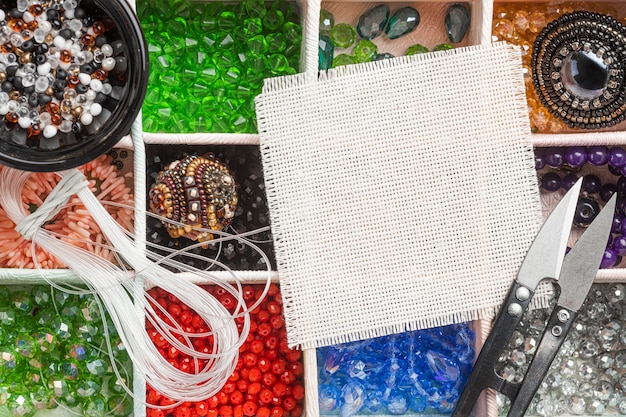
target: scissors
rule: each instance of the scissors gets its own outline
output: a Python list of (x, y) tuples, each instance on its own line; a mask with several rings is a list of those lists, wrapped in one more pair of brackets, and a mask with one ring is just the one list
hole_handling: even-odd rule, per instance
[[(458, 401), (452, 417), (468, 417), (483, 388), (492, 388), (507, 396), (511, 402), (507, 417), (523, 417), (573, 323), (589, 291), (600, 265), (612, 225), (616, 199), (615, 193), (563, 260), (582, 182), (582, 177), (565, 195), (544, 223), (532, 244), (524, 260), (499, 312), (493, 327), (479, 355), (465, 387)], [(560, 291), (560, 295), (548, 321), (540, 342), (523, 380), (519, 382), (507, 381), (495, 372), (496, 362), (503, 352), (529, 304), (539, 283), (545, 279), (557, 280)]]

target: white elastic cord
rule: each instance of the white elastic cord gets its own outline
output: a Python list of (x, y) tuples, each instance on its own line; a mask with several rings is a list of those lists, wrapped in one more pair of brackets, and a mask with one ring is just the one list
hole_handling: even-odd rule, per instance
[[(4, 167), (0, 172), (0, 202), (9, 217), (26, 233), (33, 237), (33, 242), (54, 255), (72, 269), (99, 298), (106, 309), (137, 371), (152, 388), (176, 401), (200, 401), (217, 394), (235, 369), (239, 350), (247, 338), (250, 326), (249, 311), (259, 305), (247, 306), (243, 298), (241, 281), (235, 272), (216, 260), (203, 258), (210, 263), (228, 272), (235, 284), (229, 283), (209, 272), (188, 266), (173, 258), (181, 254), (194, 257), (199, 255), (176, 251), (164, 257), (140, 250), (135, 246), (131, 235), (114, 221), (91, 191), (82, 185), (83, 174), (76, 170), (60, 173), (62, 185), (46, 200), (44, 213), (25, 223), (28, 214), (21, 202), (21, 192), (30, 174)], [(132, 273), (94, 254), (60, 239), (40, 226), (44, 219), (49, 219), (54, 207), (59, 208), (75, 191), (116, 252), (136, 272)], [(209, 331), (201, 334), (193, 334), (183, 331), (170, 314), (152, 299), (135, 277), (142, 277), (148, 285), (160, 287), (187, 305), (201, 317)], [(143, 320), (137, 316), (137, 305), (141, 306), (146, 318), (168, 343), (191, 357), (196, 367), (195, 373), (184, 372), (170, 364), (150, 339)], [(207, 291), (184, 279), (172, 279), (176, 276), (168, 268), (191, 273), (205, 281), (220, 286), (235, 298), (237, 308), (231, 313)], [(271, 274), (269, 259), (257, 246), (247, 241), (245, 237), (219, 232), (215, 242), (233, 239), (248, 245), (261, 254), (268, 268), (268, 273), (264, 293), (268, 291)], [(195, 350), (192, 342), (194, 338), (212, 336), (213, 343), (211, 352), (200, 352)], [(235, 321), (237, 317), (243, 318), (240, 331)], [(206, 365), (200, 366), (201, 361), (206, 361)], [(193, 244), (188, 250), (198, 246)]]

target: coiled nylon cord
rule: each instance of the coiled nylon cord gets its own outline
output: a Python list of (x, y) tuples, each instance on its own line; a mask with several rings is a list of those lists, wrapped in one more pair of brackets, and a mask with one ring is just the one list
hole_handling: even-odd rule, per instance
[[(203, 243), (161, 256), (149, 251), (139, 250), (134, 244), (131, 235), (115, 222), (90, 190), (82, 173), (75, 169), (58, 173), (63, 178), (41, 207), (30, 215), (21, 202), (22, 189), (30, 173), (5, 167), (0, 172), (0, 203), (21, 234), (57, 257), (75, 272), (107, 310), (132, 361), (134, 367), (151, 387), (175, 401), (202, 401), (218, 393), (235, 369), (240, 346), (245, 342), (250, 326), (249, 312), (256, 307), (263, 297), (253, 306), (246, 306), (242, 293), (241, 281), (235, 272), (216, 260), (208, 260), (216, 267), (228, 272), (234, 285), (208, 272), (188, 266), (173, 258)], [(88, 251), (76, 247), (41, 227), (61, 209), (73, 194), (77, 194), (117, 253), (135, 272), (130, 272)], [(142, 285), (137, 283), (144, 281), (149, 286), (157, 286), (172, 294), (196, 312), (205, 322), (210, 332), (187, 334), (161, 305), (149, 296)], [(145, 313), (145, 317), (171, 346), (190, 356), (196, 366), (196, 373), (183, 372), (168, 362), (159, 352), (147, 333), (145, 323), (137, 314), (137, 304)], [(207, 291), (184, 279), (177, 279), (171, 271), (164, 267), (173, 267), (180, 271), (191, 273), (205, 281), (223, 288), (237, 300), (237, 306), (232, 314)], [(269, 259), (257, 246), (245, 239), (246, 235), (232, 235), (222, 232), (209, 231), (218, 236), (213, 242), (218, 243), (233, 239), (250, 246), (261, 254), (268, 266), (268, 277), (263, 295), (268, 291), (270, 280)], [(195, 350), (191, 342), (194, 338), (212, 336), (212, 351), (204, 353)], [(239, 332), (234, 318), (243, 318), (242, 328)], [(200, 360), (206, 361), (206, 365), (199, 367)], [(186, 256), (199, 257), (188, 252)], [(165, 316), (167, 320), (161, 319), (159, 313)], [(50, 283), (59, 288), (58, 283)]]

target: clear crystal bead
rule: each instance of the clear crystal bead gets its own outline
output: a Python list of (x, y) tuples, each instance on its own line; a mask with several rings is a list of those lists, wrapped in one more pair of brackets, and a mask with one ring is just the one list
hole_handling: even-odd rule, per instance
[(594, 340), (587, 340), (582, 342), (579, 348), (580, 357), (584, 359), (590, 359), (595, 357), (599, 354), (600, 350), (599, 344)]
[(575, 415), (582, 415), (586, 412), (587, 406), (587, 402), (585, 398), (578, 396), (572, 396), (570, 399), (568, 408), (571, 413)]
[(602, 352), (604, 353), (599, 354), (594, 360), (597, 367), (601, 369), (608, 369), (612, 367), (615, 361), (614, 357), (613, 357), (612, 353), (606, 352)]
[(602, 401), (601, 401), (597, 399), (593, 399), (589, 404), (587, 407), (587, 412), (592, 415), (602, 415), (605, 411), (606, 408)]
[(621, 302), (626, 298), (626, 289), (624, 285), (620, 283), (614, 283), (609, 286), (606, 292), (606, 296), (610, 304), (615, 304)]
[(564, 380), (560, 387), (560, 390), (563, 395), (567, 397), (571, 397), (572, 396), (577, 392), (578, 388), (578, 384), (576, 380), (571, 378), (569, 378)]
[(578, 371), (578, 375), (581, 379), (589, 381), (594, 379), (597, 377), (598, 373), (596, 368), (592, 363), (588, 362), (583, 362), (579, 364)]
[(604, 404), (609, 401), (613, 394), (613, 385), (607, 381), (601, 381), (594, 387), (593, 394), (594, 398), (604, 403)]

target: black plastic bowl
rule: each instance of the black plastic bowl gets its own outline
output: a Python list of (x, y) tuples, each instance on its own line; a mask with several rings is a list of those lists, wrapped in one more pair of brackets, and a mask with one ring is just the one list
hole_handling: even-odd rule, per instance
[[(114, 90), (102, 104), (103, 110), (89, 126), (82, 126), (82, 131), (65, 133), (58, 131), (57, 135), (48, 139), (43, 137), (37, 138), (29, 137), (26, 130), (13, 123), (7, 122), (4, 117), (0, 117), (0, 164), (27, 171), (44, 172), (64, 170), (84, 164), (107, 152), (124, 136), (128, 134), (132, 125), (140, 110), (145, 96), (148, 79), (148, 59), (147, 44), (141, 27), (136, 15), (125, 0), (81, 0), (78, 5), (94, 20), (108, 21), (112, 29), (105, 33), (108, 43), (113, 46), (117, 57), (125, 57), (126, 67), (118, 64), (109, 74), (109, 82), (114, 86)], [(15, 7), (15, 1), (3, 2), (5, 12)]]

